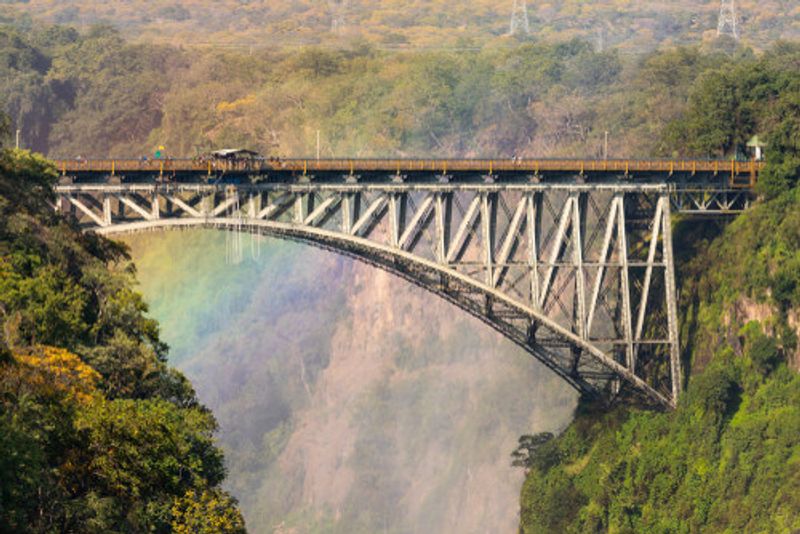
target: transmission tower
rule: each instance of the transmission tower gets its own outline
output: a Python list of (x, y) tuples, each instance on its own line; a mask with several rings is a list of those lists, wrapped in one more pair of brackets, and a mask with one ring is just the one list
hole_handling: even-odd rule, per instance
[(529, 21), (527, 9), (527, 0), (514, 0), (513, 8), (511, 17), (509, 34), (514, 35), (519, 33), (528, 34), (530, 33)]
[(721, 0), (721, 4), (717, 32), (717, 36), (728, 35), (737, 40), (739, 39), (738, 25), (735, 4), (735, 0)]
[(329, 7), (331, 14), (331, 31), (334, 33), (340, 33), (344, 30), (346, 23), (345, 15), (348, 3), (348, 0), (328, 0)]

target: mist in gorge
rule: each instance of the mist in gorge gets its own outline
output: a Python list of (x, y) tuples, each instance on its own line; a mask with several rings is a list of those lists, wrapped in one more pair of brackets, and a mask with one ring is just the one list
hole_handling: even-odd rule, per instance
[(209, 231), (142, 234), (126, 238), (132, 249), (143, 291), (171, 349), (171, 361), (187, 374), (220, 423), (220, 439), (228, 464), (227, 488), (239, 499), (251, 532), (515, 532), (519, 521), (517, 498), (523, 477), (522, 469), (512, 468), (510, 455), (520, 434), (562, 430), (570, 420), (577, 398), (567, 385), (516, 346), (464, 312), (390, 274), (317, 249), (270, 239), (241, 236), (242, 262), (235, 266), (225, 261), (231, 234)]

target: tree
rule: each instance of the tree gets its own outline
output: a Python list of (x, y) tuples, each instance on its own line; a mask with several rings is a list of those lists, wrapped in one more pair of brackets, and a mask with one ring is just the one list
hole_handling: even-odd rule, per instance
[(556, 436), (549, 432), (544, 432), (533, 435), (524, 435), (519, 438), (519, 443), (517, 449), (512, 452), (512, 466), (517, 467), (524, 467), (526, 471), (535, 468), (541, 471), (545, 471), (553, 464), (558, 461), (558, 450), (548, 446)]
[(157, 323), (146, 316), (147, 308), (141, 296), (133, 290), (133, 274), (126, 248), (98, 236), (88, 235), (53, 211), (51, 204), (56, 173), (49, 162), (24, 150), (0, 152), (0, 530), (14, 532), (171, 532), (173, 505), (191, 493), (214, 496), (217, 515), (236, 527), (236, 504), (218, 490), (225, 473), (221, 453), (212, 440), (217, 425), (209, 411), (200, 405), (186, 377), (166, 365), (166, 345), (160, 341)]
[(211, 414), (201, 409), (181, 409), (171, 403), (157, 399), (142, 400), (120, 399), (95, 402), (78, 412), (75, 427), (85, 440), (85, 453), (89, 456), (87, 477), (104, 494), (115, 496), (131, 504), (154, 495), (166, 494), (179, 496), (194, 487), (207, 485), (213, 487), (221, 482), (225, 473), (220, 452), (214, 447), (213, 439), (216, 423)]
[(761, 177), (759, 183), (759, 192), (769, 198), (773, 198), (793, 187), (800, 181), (800, 75), (793, 83), (793, 90), (782, 92), (777, 103), (773, 108), (772, 116), (776, 119), (777, 123), (767, 135), (768, 146), (766, 153), (768, 165)]
[(190, 489), (182, 498), (175, 500), (172, 509), (172, 531), (176, 534), (242, 534), (246, 532), (243, 518), (236, 507), (236, 501), (220, 490), (198, 492)]
[(742, 125), (737, 123), (739, 103), (735, 78), (726, 71), (714, 70), (702, 73), (695, 83), (689, 97), (688, 110), (682, 119), (671, 124), (666, 131), (671, 144), (682, 154), (689, 156), (710, 157), (723, 157), (745, 141), (748, 134), (752, 134), (752, 125)]

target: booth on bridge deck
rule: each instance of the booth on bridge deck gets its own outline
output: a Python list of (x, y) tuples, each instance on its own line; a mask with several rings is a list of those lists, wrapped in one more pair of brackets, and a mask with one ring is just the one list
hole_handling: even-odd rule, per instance
[(210, 156), (215, 159), (230, 161), (231, 160), (250, 160), (263, 159), (259, 153), (251, 150), (238, 148), (234, 148), (232, 149), (223, 149), (214, 151), (210, 153)]
[(761, 140), (758, 135), (754, 135), (747, 143), (748, 152), (751, 158), (757, 161), (762, 161), (764, 158), (764, 151), (767, 145), (767, 143)]

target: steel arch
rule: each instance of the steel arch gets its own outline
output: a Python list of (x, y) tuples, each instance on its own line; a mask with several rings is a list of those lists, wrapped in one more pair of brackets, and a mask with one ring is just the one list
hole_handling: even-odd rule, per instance
[[(263, 235), (300, 242), (349, 257), (387, 271), (446, 300), (479, 319), (508, 338), (561, 377), (579, 392), (596, 397), (602, 392), (599, 387), (579, 374), (572, 373), (559, 364), (554, 348), (534, 343), (511, 324), (477, 307), (474, 300), (463, 298), (463, 291), (457, 286), (462, 285), (514, 311), (528, 322), (543, 326), (572, 348), (578, 348), (599, 361), (608, 371), (607, 376), (600, 376), (602, 381), (617, 377), (631, 384), (652, 402), (665, 406), (674, 406), (673, 401), (655, 389), (622, 365), (610, 358), (603, 350), (572, 333), (539, 311), (515, 301), (496, 289), (434, 262), (365, 239), (309, 227), (298, 228), (294, 225), (272, 221), (252, 221), (235, 218), (180, 218), (113, 225), (97, 229), (96, 233), (107, 237), (158, 230), (189, 228), (209, 228)], [(420, 277), (413, 266), (420, 266), (439, 275), (440, 284), (428, 283)], [(443, 280), (452, 281), (455, 285), (444, 284)]]
[(267, 183), (130, 183), (84, 182), (56, 186), (56, 210), (72, 215), (86, 230), (108, 235), (152, 229), (207, 227), (267, 234), (308, 243), (350, 256), (392, 272), (452, 302), (486, 322), (549, 366), (578, 390), (607, 398), (632, 392), (655, 404), (674, 407), (680, 388), (677, 318), (671, 236), (671, 190), (669, 184), (496, 183), (493, 179), (452, 183), (445, 176), (435, 182), (413, 183), (389, 180), (360, 183), (349, 179), (339, 183), (309, 180)]

